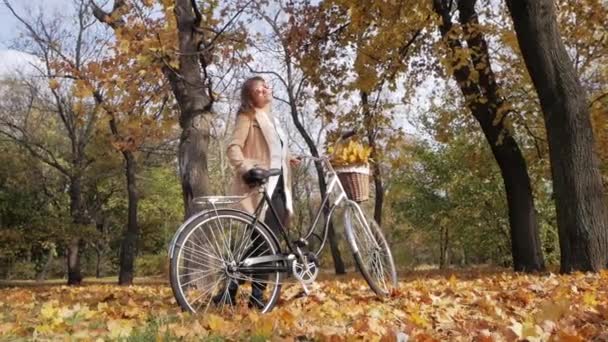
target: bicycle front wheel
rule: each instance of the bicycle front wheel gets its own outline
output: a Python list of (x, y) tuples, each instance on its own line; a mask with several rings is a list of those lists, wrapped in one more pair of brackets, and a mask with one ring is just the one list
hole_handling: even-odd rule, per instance
[(190, 223), (182, 231), (176, 240), (170, 264), (170, 280), (173, 292), (178, 303), (183, 309), (194, 313), (211, 311), (234, 311), (240, 308), (253, 308), (266, 312), (270, 311), (275, 304), (280, 294), (280, 284), (281, 274), (278, 269), (280, 261), (270, 261), (257, 265), (248, 272), (241, 271), (239, 267), (245, 259), (253, 257), (273, 256), (281, 254), (277, 242), (268, 229), (259, 222), (254, 225), (252, 216), (240, 211), (228, 209), (222, 209), (202, 215)]
[(377, 222), (373, 219), (366, 219), (359, 205), (355, 201), (348, 200), (346, 204), (344, 215), (345, 231), (347, 239), (353, 253), (355, 261), (360, 271), (372, 290), (379, 296), (386, 296), (390, 294), (391, 290), (397, 286), (397, 278), (395, 264), (388, 244)]

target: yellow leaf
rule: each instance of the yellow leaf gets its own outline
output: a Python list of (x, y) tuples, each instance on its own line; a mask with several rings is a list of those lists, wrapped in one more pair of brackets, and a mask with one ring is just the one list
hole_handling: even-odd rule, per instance
[(554, 299), (548, 300), (541, 304), (539, 310), (535, 316), (537, 322), (541, 322), (547, 320), (556, 322), (568, 312), (570, 305), (566, 298), (561, 298), (557, 300)]
[(274, 325), (274, 321), (270, 319), (261, 319), (256, 323), (254, 332), (256, 335), (267, 336), (271, 336), (273, 331)]
[(595, 306), (598, 304), (595, 293), (591, 292), (586, 292), (583, 296), (583, 300), (584, 304), (590, 307), (594, 307)]
[(1, 323), (0, 326), (0, 336), (4, 335), (5, 336), (9, 334), (15, 327), (13, 323), (8, 322), (6, 323)]
[(73, 89), (73, 93), (76, 98), (83, 98), (88, 96), (92, 93), (85, 81), (81, 80), (79, 80), (74, 84)]
[(521, 329), (522, 336), (520, 337), (524, 338), (531, 337), (535, 337), (539, 336), (539, 330), (543, 331), (542, 330), (542, 329), (530, 321), (525, 321), (522, 326), (522, 331)]
[(110, 334), (109, 335), (111, 339), (116, 339), (122, 337), (128, 337), (131, 333), (135, 323), (131, 320), (119, 319), (117, 320), (109, 320), (107, 323), (107, 328)]
[(59, 311), (55, 306), (56, 301), (52, 301), (44, 303), (40, 311), (41, 318), (48, 320), (50, 320), (55, 319), (58, 315)]
[(174, 334), (177, 337), (182, 338), (186, 337), (191, 331), (189, 327), (182, 326), (175, 324), (171, 324), (169, 329), (173, 335)]
[(229, 327), (224, 319), (218, 315), (210, 314), (207, 319), (207, 323), (211, 331), (219, 332), (220, 333), (224, 331)]
[(280, 319), (285, 326), (291, 327), (295, 325), (296, 317), (296, 316), (289, 311), (287, 310), (283, 310), (279, 312)]
[(453, 273), (448, 280), (449, 285), (453, 288), (456, 287), (457, 283), (457, 279), (455, 275)]
[(54, 328), (52, 325), (46, 324), (42, 324), (35, 327), (35, 332), (42, 335), (51, 334), (54, 332)]
[(59, 88), (60, 87), (60, 83), (55, 79), (51, 79), (49, 82), (49, 88), (53, 90), (55, 90)]
[(412, 312), (410, 315), (410, 319), (412, 322), (414, 324), (423, 328), (428, 326), (430, 324), (429, 323), (425, 318), (421, 316), (416, 312)]
[(122, 53), (128, 53), (130, 48), (130, 43), (129, 41), (125, 39), (120, 42), (118, 46), (118, 50)]

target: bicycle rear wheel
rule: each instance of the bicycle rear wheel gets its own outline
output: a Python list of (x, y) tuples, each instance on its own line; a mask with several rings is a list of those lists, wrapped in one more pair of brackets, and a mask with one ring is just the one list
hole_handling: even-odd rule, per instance
[[(211, 311), (233, 311), (243, 308), (255, 308), (267, 313), (273, 308), (280, 294), (281, 273), (277, 269), (279, 261), (273, 261), (255, 265), (255, 272), (245, 273), (239, 271), (239, 266), (245, 258), (277, 255), (281, 253), (279, 246), (269, 230), (259, 222), (253, 225), (253, 217), (240, 211), (229, 209), (220, 209), (202, 215), (188, 224), (177, 237), (171, 258), (170, 271), (170, 280), (173, 292), (178, 303), (183, 309), (194, 313)], [(251, 284), (244, 285), (247, 281)]]
[(347, 200), (344, 215), (345, 231), (348, 243), (353, 253), (355, 261), (360, 271), (372, 290), (379, 296), (386, 296), (390, 294), (391, 290), (397, 286), (397, 278), (395, 265), (390, 248), (377, 222), (373, 219), (366, 219), (359, 205), (355, 201)]

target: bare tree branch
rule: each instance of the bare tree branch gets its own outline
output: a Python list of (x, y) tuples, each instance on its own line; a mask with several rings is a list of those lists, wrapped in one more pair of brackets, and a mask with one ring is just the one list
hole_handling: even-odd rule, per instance
[(608, 98), (608, 92), (600, 95), (590, 102), (589, 107), (591, 107), (596, 103), (601, 101), (606, 98)]
[(116, 14), (125, 4), (125, 0), (115, 0), (112, 11), (108, 13), (99, 7), (93, 0), (89, 0), (91, 5), (93, 14), (99, 21), (108, 25), (114, 29), (121, 27), (125, 25), (125, 23), (122, 17), (115, 19), (112, 18), (114, 14)]
[(269, 74), (275, 76), (283, 85), (286, 89), (289, 88), (288, 84), (282, 76), (276, 72), (272, 71), (260, 70), (253, 69), (249, 64), (250, 63), (246, 63), (247, 68), (248, 68), (251, 73), (260, 74)]
[(217, 33), (211, 40), (211, 41), (205, 44), (204, 48), (205, 50), (213, 48), (214, 44), (219, 37), (225, 32), (242, 13), (253, 1), (254, 0), (251, 0), (248, 2), (238, 10), (235, 14)]
[[(0, 134), (4, 135), (12, 141), (18, 144), (26, 149), (31, 155), (57, 170), (61, 173), (70, 178), (71, 174), (64, 166), (62, 166), (52, 152), (42, 145), (43, 144), (33, 142), (25, 137), (21, 138), (4, 130), (0, 130)], [(12, 128), (17, 128), (16, 126), (12, 126)], [(47, 155), (41, 153), (41, 151), (47, 154)], [(36, 150), (38, 149), (42, 151)]]
[(193, 9), (195, 16), (194, 26), (195, 28), (199, 27), (201, 22), (202, 22), (202, 16), (197, 4), (196, 5), (196, 0), (191, 0), (191, 5)]

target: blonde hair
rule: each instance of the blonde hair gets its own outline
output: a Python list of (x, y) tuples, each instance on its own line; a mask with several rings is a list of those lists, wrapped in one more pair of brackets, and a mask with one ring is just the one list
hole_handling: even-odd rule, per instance
[(237, 114), (247, 114), (251, 115), (255, 112), (252, 93), (252, 89), (256, 82), (266, 82), (265, 79), (260, 76), (254, 76), (247, 79), (243, 84), (241, 88), (241, 102)]

